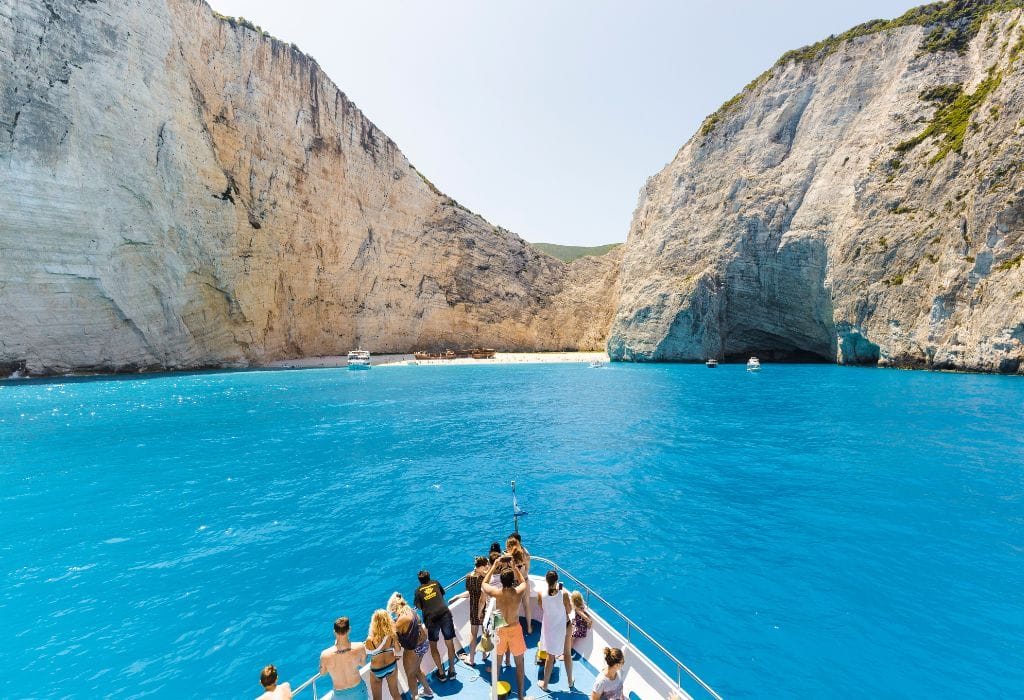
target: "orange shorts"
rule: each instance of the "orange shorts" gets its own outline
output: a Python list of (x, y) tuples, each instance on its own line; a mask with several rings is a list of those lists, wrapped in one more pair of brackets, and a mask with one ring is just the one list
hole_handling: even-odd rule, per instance
[(498, 642), (496, 646), (496, 654), (500, 656), (507, 650), (511, 652), (512, 656), (520, 656), (525, 655), (527, 648), (521, 625), (517, 623), (513, 625), (507, 625), (497, 629), (498, 638)]

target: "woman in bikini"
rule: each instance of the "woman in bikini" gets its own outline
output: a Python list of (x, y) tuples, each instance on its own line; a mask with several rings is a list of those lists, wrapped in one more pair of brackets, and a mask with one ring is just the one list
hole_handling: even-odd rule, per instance
[(422, 659), (428, 650), (427, 631), (413, 608), (408, 605), (401, 593), (395, 591), (388, 600), (387, 608), (393, 618), (398, 642), (403, 649), (402, 658), (403, 667), (411, 696), (411, 700), (417, 700), (417, 691), (419, 684), (423, 686), (422, 698), (432, 698), (434, 694), (422, 669)]
[(381, 700), (383, 682), (387, 681), (391, 698), (400, 698), (396, 672), (397, 667), (396, 644), (397, 633), (390, 614), (386, 610), (380, 609), (374, 612), (371, 619), (367, 638), (365, 642), (366, 653), (370, 660), (370, 683), (373, 700)]

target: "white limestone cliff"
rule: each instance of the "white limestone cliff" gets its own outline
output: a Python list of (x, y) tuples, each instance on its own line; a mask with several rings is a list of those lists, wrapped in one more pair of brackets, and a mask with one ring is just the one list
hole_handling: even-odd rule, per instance
[[(946, 26), (926, 21), (877, 31), (871, 28), (786, 57), (716, 114), (642, 190), (627, 242), (621, 276), (622, 293), (608, 345), (612, 359), (698, 361), (708, 357), (816, 359), (843, 363), (1024, 373), (1024, 41), (1022, 11), (987, 13), (972, 26), (964, 18)], [(957, 50), (933, 50), (929, 42), (974, 28)], [(911, 12), (950, 15), (957, 9), (948, 2)]]
[(202, 0), (0, 0), (0, 248), (0, 369), (26, 368), (34, 374), (251, 365), (284, 358), (344, 353), (359, 344), (379, 353), (480, 345), (507, 350), (591, 349), (603, 346), (617, 294), (617, 255), (566, 264), (537, 252), (517, 236), (493, 226), (435, 189), (305, 54), (254, 29), (217, 17)]

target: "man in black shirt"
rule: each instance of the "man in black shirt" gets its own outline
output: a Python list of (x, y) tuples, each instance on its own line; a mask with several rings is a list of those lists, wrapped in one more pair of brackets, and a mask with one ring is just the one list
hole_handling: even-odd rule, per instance
[[(414, 597), (414, 605), (422, 611), (424, 622), (427, 628), (430, 651), (436, 667), (436, 677), (440, 682), (456, 678), (455, 663), (455, 650), (453, 642), (455, 631), (452, 615), (445, 601), (445, 590), (436, 580), (432, 580), (428, 571), (422, 569), (418, 575), (419, 584)], [(449, 667), (447, 675), (445, 675), (437, 643), (443, 633), (448, 653)]]

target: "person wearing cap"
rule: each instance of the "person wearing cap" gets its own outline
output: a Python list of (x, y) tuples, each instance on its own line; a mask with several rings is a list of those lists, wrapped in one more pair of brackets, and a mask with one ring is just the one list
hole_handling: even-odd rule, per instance
[(366, 663), (367, 657), (365, 646), (362, 642), (351, 643), (349, 636), (351, 626), (349, 617), (338, 617), (334, 624), (335, 643), (320, 654), (320, 667), (319, 671), (321, 675), (331, 675), (335, 700), (368, 700), (367, 688), (360, 675), (360, 668)]

